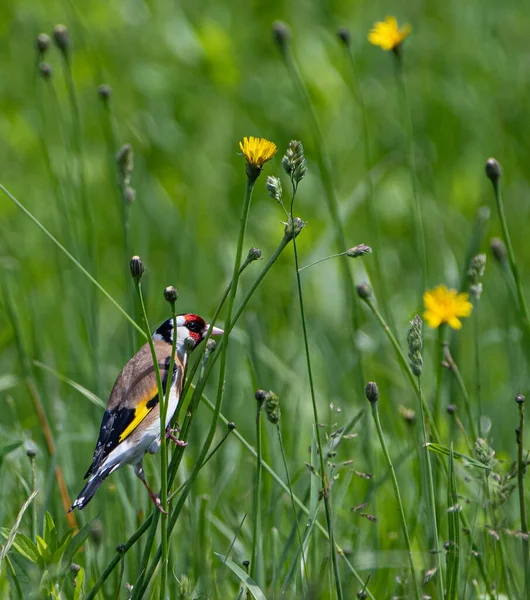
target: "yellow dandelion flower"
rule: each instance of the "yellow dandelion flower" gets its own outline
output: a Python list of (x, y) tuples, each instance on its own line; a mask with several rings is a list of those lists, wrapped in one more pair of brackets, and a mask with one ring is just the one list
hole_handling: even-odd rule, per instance
[(441, 324), (446, 323), (454, 329), (460, 329), (462, 324), (458, 317), (468, 317), (471, 313), (473, 307), (471, 303), (468, 299), (468, 293), (458, 293), (453, 289), (448, 289), (445, 285), (441, 285), (433, 289), (426, 291), (423, 298), (425, 306), (424, 318), (431, 328), (438, 328)]
[(374, 45), (379, 46), (386, 51), (391, 50), (395, 51), (410, 33), (411, 31), (411, 26), (407, 24), (400, 29), (395, 17), (388, 16), (384, 22), (376, 22), (373, 28), (369, 33), (368, 38), (370, 43)]
[(257, 138), (250, 136), (252, 137), (244, 137), (242, 142), (240, 142), (240, 148), (248, 164), (254, 168), (261, 169), (265, 163), (273, 158), (277, 151), (277, 147), (274, 143), (262, 138)]

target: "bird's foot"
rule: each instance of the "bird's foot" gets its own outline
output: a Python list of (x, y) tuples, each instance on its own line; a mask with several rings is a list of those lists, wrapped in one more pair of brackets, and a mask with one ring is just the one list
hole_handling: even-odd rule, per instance
[(152, 501), (157, 509), (162, 513), (167, 515), (168, 513), (162, 506), (159, 496), (159, 495), (152, 492), (149, 493), (149, 494)]
[(182, 447), (186, 447), (188, 444), (188, 442), (178, 439), (175, 435), (175, 433), (180, 433), (180, 429), (176, 428), (177, 429), (169, 429), (169, 427), (166, 431), (166, 439), (169, 439), (174, 442), (177, 446)]

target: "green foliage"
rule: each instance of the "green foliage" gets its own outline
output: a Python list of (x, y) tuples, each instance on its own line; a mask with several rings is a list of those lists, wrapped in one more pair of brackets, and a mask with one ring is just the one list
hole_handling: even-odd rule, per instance
[[(0, 456), (1, 598), (124, 598), (145, 591), (144, 598), (208, 599), (245, 597), (356, 598), (413, 597), (408, 558), (390, 475), (363, 395), (367, 381), (377, 381), (381, 426), (398, 482), (421, 593), (436, 599), (443, 584), (449, 598), (529, 597), (527, 533), (522, 525), (529, 428), (521, 441), (517, 481), (515, 427), (521, 427), (514, 396), (529, 393), (530, 335), (526, 302), (530, 256), (526, 227), (530, 193), (527, 103), (527, 21), (523, 4), (485, 1), (386, 4), (288, 1), (175, 3), (168, 0), (73, 3), (17, 0), (0, 5), (2, 77), (0, 99), (0, 183), (19, 203), (0, 193)], [(141, 285), (151, 328), (171, 315), (162, 291), (170, 284), (178, 288), (177, 312), (197, 312), (210, 322), (234, 274), (246, 175), (238, 141), (253, 134), (277, 143), (278, 152), (256, 181), (241, 254), (259, 246), (261, 256), (241, 272), (232, 316), (237, 315), (219, 380), (218, 350), (204, 364), (197, 352), (187, 374), (207, 375), (203, 394), (186, 393), (178, 419), (189, 444), (185, 450), (169, 447), (169, 501), (166, 590), (155, 557), (162, 554), (159, 519), (130, 468), (111, 474), (84, 512), (66, 513), (92, 457), (105, 404), (119, 371), (143, 342), (140, 311), (129, 272), (130, 256), (141, 255), (145, 270)], [(439, 284), (473, 294), (473, 312), (459, 331), (447, 331), (448, 355), (439, 345), (437, 332), (418, 323), (412, 371), (407, 359), (406, 332), (414, 315), (423, 313), (422, 294)], [(400, 23), (413, 27), (401, 50), (403, 72), (396, 70), (395, 54), (370, 46), (366, 37), (373, 23), (394, 12)], [(274, 389), (269, 418), (261, 429), (262, 476), (256, 477), (255, 391)], [(240, 565), (253, 555), (253, 523), (259, 525), (259, 589)], [(432, 535), (425, 458), (431, 456), (439, 537)], [(159, 457), (145, 457), (146, 477), (154, 489), (161, 489)], [(473, 258), (488, 254), (487, 266), (471, 282), (467, 275)], [(428, 450), (423, 446), (419, 388), (427, 413)], [(373, 249), (351, 258), (346, 252), (358, 246)], [(297, 294), (297, 274), (303, 291), (303, 321)], [(226, 326), (227, 304), (219, 312), (218, 326)], [(296, 274), (293, 253), (294, 231), (300, 269)], [(355, 288), (371, 292), (362, 303)], [(299, 187), (291, 216), (292, 187)], [(339, 24), (350, 28), (337, 38)]]

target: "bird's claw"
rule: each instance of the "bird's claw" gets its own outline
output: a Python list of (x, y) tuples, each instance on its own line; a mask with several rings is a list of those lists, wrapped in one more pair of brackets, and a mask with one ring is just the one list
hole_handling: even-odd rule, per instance
[(173, 434), (176, 432), (180, 432), (180, 430), (178, 429), (167, 429), (166, 432), (166, 439), (169, 439), (174, 442), (177, 446), (182, 447), (186, 447), (188, 444), (188, 442), (179, 439)]

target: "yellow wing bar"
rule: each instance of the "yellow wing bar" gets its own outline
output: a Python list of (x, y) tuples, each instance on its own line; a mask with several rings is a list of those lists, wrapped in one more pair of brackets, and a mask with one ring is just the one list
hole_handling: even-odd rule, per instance
[(158, 403), (158, 386), (156, 385), (151, 389), (140, 400), (135, 409), (133, 419), (120, 435), (118, 443), (120, 443), (128, 437), (138, 426), (153, 409)]

